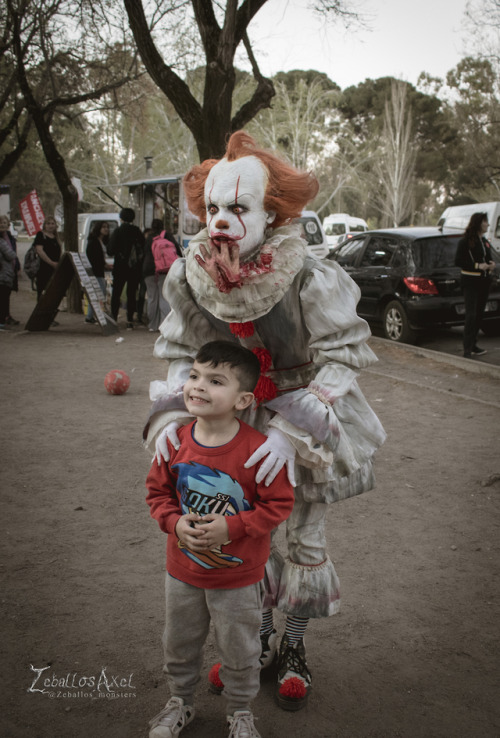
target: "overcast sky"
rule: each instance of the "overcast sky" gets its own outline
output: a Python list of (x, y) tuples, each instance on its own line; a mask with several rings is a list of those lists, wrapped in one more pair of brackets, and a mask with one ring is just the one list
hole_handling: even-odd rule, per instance
[(346, 31), (340, 24), (326, 25), (309, 10), (307, 0), (269, 0), (252, 22), (249, 29), (252, 41), (257, 44), (258, 60), (262, 73), (270, 76), (279, 71), (288, 71), (292, 69), (315, 69), (325, 73), (343, 89), (369, 78), (375, 79), (384, 76), (395, 76), (415, 84), (421, 71), (425, 71), (434, 76), (443, 77), (465, 54), (464, 12), (467, 0), (352, 0), (366, 17), (371, 30), (366, 30), (356, 27)]

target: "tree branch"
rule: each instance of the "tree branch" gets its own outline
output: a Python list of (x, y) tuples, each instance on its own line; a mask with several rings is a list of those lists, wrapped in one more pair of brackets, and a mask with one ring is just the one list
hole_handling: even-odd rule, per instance
[(234, 38), (235, 44), (235, 50), (238, 45), (243, 39), (246, 34), (249, 25), (251, 21), (261, 8), (265, 5), (268, 0), (244, 0), (244, 1), (236, 13), (236, 21)]
[[(194, 13), (207, 59), (207, 62), (216, 58), (218, 52), (221, 34), (221, 29), (217, 22), (213, 9), (212, 0), (192, 0), (192, 5)], [(233, 3), (233, 0), (228, 1)]]
[(269, 79), (264, 77), (260, 71), (251, 46), (247, 33), (243, 33), (243, 42), (251, 64), (254, 77), (258, 83), (251, 99), (243, 104), (233, 117), (231, 123), (231, 131), (239, 130), (245, 126), (262, 109), (270, 107), (272, 99), (276, 94), (273, 82)]
[(127, 13), (131, 29), (143, 62), (150, 76), (172, 103), (178, 114), (191, 131), (196, 140), (201, 136), (202, 126), (202, 108), (191, 92), (187, 84), (164, 62), (153, 41), (145, 16), (142, 1), (138, 0), (123, 0)]
[(16, 147), (6, 154), (0, 164), (0, 180), (4, 179), (7, 176), (17, 163), (27, 147), (28, 141), (28, 135), (33, 121), (31, 117), (27, 116), (20, 135), (19, 135)]

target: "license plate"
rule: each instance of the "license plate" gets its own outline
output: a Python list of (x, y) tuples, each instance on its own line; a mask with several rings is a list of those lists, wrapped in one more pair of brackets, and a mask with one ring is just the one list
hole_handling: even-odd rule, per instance
[[(485, 312), (495, 312), (498, 308), (498, 301), (492, 300), (487, 301), (485, 308)], [(465, 307), (462, 303), (455, 306), (457, 314), (461, 315), (465, 315)]]

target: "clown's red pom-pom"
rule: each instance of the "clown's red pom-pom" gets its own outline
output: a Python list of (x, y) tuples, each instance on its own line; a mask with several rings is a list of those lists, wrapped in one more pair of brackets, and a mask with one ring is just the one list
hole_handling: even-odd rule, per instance
[(254, 391), (255, 401), (256, 399), (257, 404), (273, 399), (277, 396), (277, 388), (272, 380), (265, 376), (261, 375), (259, 378), (257, 385)]
[(229, 326), (232, 334), (237, 337), (242, 338), (247, 338), (253, 335), (254, 331), (254, 327), (253, 322), (249, 322), (237, 323), (230, 323)]
[(208, 677), (209, 682), (219, 689), (223, 689), (224, 685), (220, 678), (219, 673), (220, 668), (222, 663), (217, 663), (212, 666), (209, 672)]
[(304, 682), (300, 678), (296, 677), (292, 677), (285, 680), (279, 689), (279, 693), (284, 697), (295, 699), (303, 699), (306, 694), (306, 688)]
[(269, 370), (272, 363), (272, 359), (270, 353), (264, 348), (253, 348), (252, 351), (258, 359), (260, 364), (261, 372), (265, 372)]

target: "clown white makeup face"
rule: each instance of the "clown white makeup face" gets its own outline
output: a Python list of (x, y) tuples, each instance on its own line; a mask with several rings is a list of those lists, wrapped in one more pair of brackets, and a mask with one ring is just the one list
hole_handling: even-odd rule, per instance
[(205, 187), (205, 199), (207, 214), (207, 226), (210, 237), (217, 247), (226, 240), (230, 245), (238, 246), (240, 259), (248, 258), (264, 241), (264, 235), (267, 225), (274, 220), (276, 213), (264, 211), (264, 199), (267, 182), (267, 172), (261, 161), (252, 155), (229, 162), (224, 158), (212, 168), (208, 176)]

